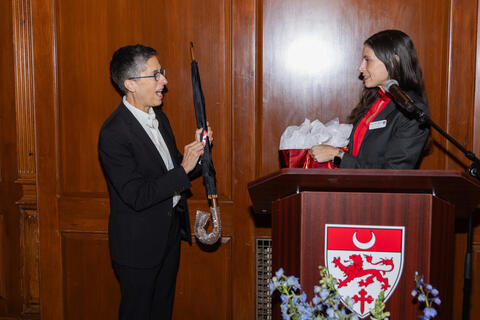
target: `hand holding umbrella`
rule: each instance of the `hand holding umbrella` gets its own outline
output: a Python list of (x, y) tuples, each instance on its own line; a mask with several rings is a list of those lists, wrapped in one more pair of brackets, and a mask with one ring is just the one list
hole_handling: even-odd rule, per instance
[(217, 242), (221, 235), (221, 230), (220, 211), (217, 205), (217, 195), (215, 178), (216, 174), (211, 156), (210, 143), (207, 130), (208, 126), (206, 118), (205, 105), (197, 62), (195, 60), (193, 52), (193, 43), (191, 43), (191, 60), (192, 58), (191, 68), (193, 96), (196, 118), (197, 128), (202, 129), (201, 141), (204, 141), (204, 152), (200, 160), (202, 167), (202, 175), (208, 198), (212, 201), (211, 213), (212, 215), (213, 229), (211, 233), (207, 234), (205, 227), (211, 214), (198, 210), (197, 209), (195, 226), (194, 230), (197, 238), (201, 243), (211, 245)]

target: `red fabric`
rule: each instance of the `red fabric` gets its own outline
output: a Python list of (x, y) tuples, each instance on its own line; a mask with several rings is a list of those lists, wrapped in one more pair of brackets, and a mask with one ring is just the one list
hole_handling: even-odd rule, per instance
[(391, 100), (380, 88), (378, 92), (380, 96), (373, 104), (369, 110), (361, 120), (357, 126), (354, 133), (352, 151), (352, 155), (357, 156), (364, 137), (368, 129), (370, 124), (375, 118), (384, 108)]
[(280, 150), (281, 159), (282, 167), (291, 168), (314, 168), (327, 167), (327, 163), (319, 163), (315, 161), (309, 153), (309, 149), (289, 149), (285, 150)]
[[(308, 149), (289, 149), (285, 150), (280, 150), (281, 164), (282, 168), (325, 168), (332, 169), (336, 168), (331, 161), (320, 163), (314, 160), (310, 154)], [(343, 147), (339, 148), (346, 152), (348, 152), (348, 147)]]

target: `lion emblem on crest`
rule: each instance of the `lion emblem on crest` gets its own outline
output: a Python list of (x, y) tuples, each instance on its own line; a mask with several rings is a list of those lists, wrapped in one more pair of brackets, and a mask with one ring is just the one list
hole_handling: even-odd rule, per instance
[[(368, 277), (359, 281), (359, 287), (366, 287), (373, 283), (375, 278), (380, 283), (383, 290), (387, 290), (390, 286), (388, 279), (384, 276), (387, 272), (391, 272), (394, 268), (394, 263), (392, 258), (388, 259), (381, 258), (378, 262), (373, 262), (373, 259), (371, 255), (361, 254), (353, 254), (349, 256), (349, 260), (345, 260), (342, 264), (340, 257), (335, 257), (333, 260), (334, 265), (340, 269), (346, 277), (346, 278), (338, 282), (338, 287), (340, 288), (345, 286), (353, 280), (366, 276)], [(363, 257), (365, 257), (366, 262), (373, 266), (378, 265), (385, 266), (389, 269), (364, 268), (364, 261)], [(351, 263), (346, 265), (343, 263), (347, 263)]]

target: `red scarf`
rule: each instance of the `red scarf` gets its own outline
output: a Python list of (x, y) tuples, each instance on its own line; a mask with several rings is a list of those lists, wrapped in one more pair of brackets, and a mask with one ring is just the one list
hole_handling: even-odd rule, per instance
[(365, 115), (358, 124), (356, 128), (354, 133), (352, 151), (352, 155), (357, 156), (362, 143), (364, 137), (368, 129), (370, 124), (375, 118), (384, 108), (391, 100), (382, 89), (379, 89), (378, 92), (380, 96), (373, 104)]

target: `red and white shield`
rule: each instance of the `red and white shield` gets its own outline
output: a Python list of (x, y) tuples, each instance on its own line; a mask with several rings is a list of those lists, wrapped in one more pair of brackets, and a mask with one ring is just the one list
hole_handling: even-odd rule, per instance
[(351, 302), (351, 310), (361, 318), (366, 317), (374, 307), (374, 302), (381, 290), (385, 290), (385, 302), (389, 298), (395, 289), (400, 279), (403, 267), (404, 255), (404, 245), (405, 227), (383, 226), (343, 225), (325, 224), (325, 263), (330, 274), (337, 279), (337, 289), (344, 302), (348, 296)]

